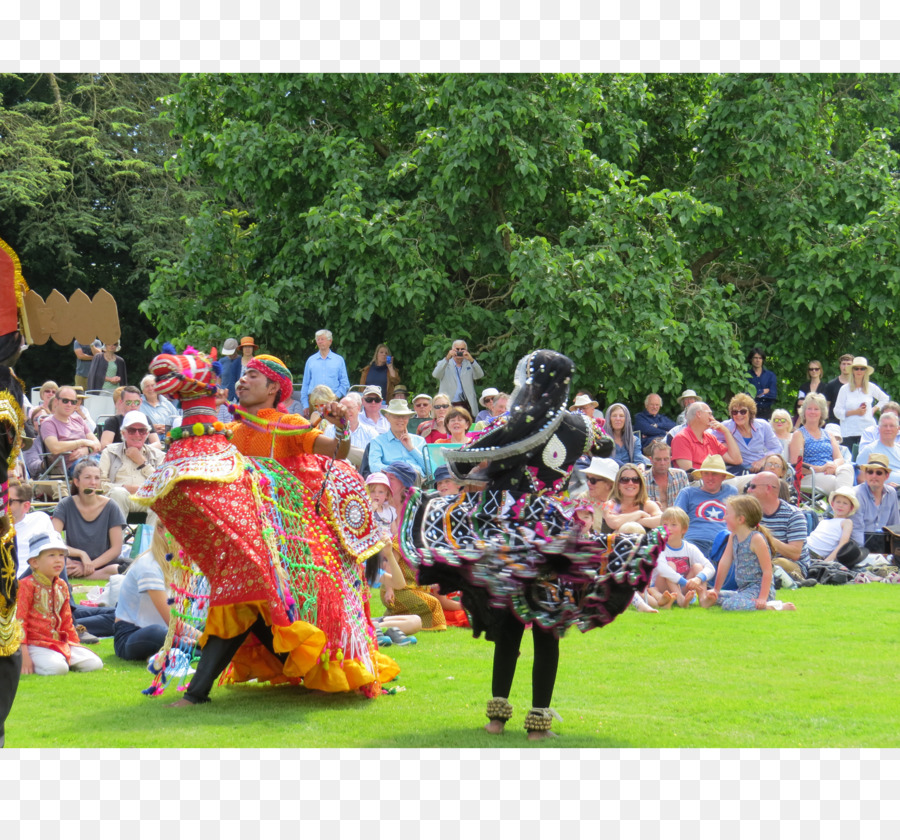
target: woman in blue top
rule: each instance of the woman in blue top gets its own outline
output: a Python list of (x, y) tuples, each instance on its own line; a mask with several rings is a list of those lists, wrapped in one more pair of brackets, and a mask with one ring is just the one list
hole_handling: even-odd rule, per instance
[[(731, 419), (724, 421), (722, 425), (732, 433), (740, 451), (742, 462), (738, 471), (756, 473), (762, 471), (767, 456), (783, 453), (783, 445), (767, 421), (757, 419), (757, 403), (747, 394), (740, 393), (734, 396), (729, 404), (729, 412)], [(725, 435), (720, 432), (712, 432), (718, 439), (725, 442)]]
[(777, 397), (777, 383), (774, 373), (763, 367), (766, 357), (765, 351), (758, 347), (754, 347), (748, 355), (747, 360), (751, 367), (748, 376), (748, 380), (756, 389), (755, 401), (757, 408), (757, 416), (761, 419), (769, 420)]
[(607, 432), (612, 438), (614, 442), (614, 451), (610, 457), (618, 463), (620, 467), (631, 463), (645, 465), (650, 465), (650, 461), (641, 453), (639, 435), (633, 431), (631, 416), (627, 407), (620, 403), (616, 403), (607, 408)]
[(812, 484), (811, 474), (814, 474), (815, 489), (827, 494), (840, 487), (852, 487), (854, 476), (853, 466), (845, 462), (836, 443), (824, 428), (828, 413), (826, 400), (821, 394), (814, 392), (805, 397), (799, 411), (801, 425), (792, 435), (789, 456), (790, 464), (795, 465), (802, 455), (804, 471), (801, 487), (809, 488)]

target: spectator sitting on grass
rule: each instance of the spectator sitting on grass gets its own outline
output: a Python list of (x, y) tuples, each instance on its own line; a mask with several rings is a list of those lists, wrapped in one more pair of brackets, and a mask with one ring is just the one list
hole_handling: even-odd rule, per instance
[[(763, 525), (761, 528), (762, 511), (757, 499), (744, 495), (727, 499), (726, 522), (730, 534), (717, 571), (715, 587), (700, 594), (700, 605), (707, 608), (717, 604), (726, 610), (759, 610), (792, 611), (796, 609), (793, 603), (778, 601), (775, 597), (771, 552)], [(723, 591), (722, 587), (733, 564), (737, 590)]]
[(686, 471), (671, 467), (671, 449), (663, 440), (657, 439), (649, 446), (651, 466), (646, 475), (648, 498), (656, 503), (664, 511), (674, 506), (678, 493), (690, 484)]
[(154, 532), (151, 549), (139, 556), (130, 568), (121, 585), (116, 608), (114, 647), (115, 654), (121, 659), (132, 661), (145, 660), (157, 653), (164, 644), (168, 630), (170, 611), (167, 593), (172, 581), (172, 573), (166, 556), (167, 550), (166, 537), (162, 527), (157, 527)]
[(660, 524), (666, 527), (668, 536), (666, 546), (657, 559), (657, 565), (648, 591), (660, 609), (670, 608), (674, 602), (680, 607), (686, 607), (694, 598), (693, 592), (705, 591), (708, 582), (714, 579), (716, 569), (697, 547), (684, 539), (690, 524), (687, 514), (679, 507), (672, 507), (663, 512)]
[(690, 486), (681, 491), (676, 499), (675, 506), (687, 512), (690, 524), (686, 536), (705, 556), (709, 558), (714, 538), (725, 529), (725, 503), (730, 496), (736, 495), (737, 491), (732, 487), (722, 484), (731, 474), (726, 470), (724, 461), (721, 455), (716, 454), (707, 456), (699, 469), (693, 473), (693, 478), (701, 481), (701, 487)]
[(69, 670), (90, 671), (101, 669), (103, 664), (100, 658), (80, 644), (71, 615), (68, 587), (59, 576), (66, 565), (67, 546), (58, 535), (41, 533), (31, 539), (27, 558), (33, 574), (21, 581), (19, 587), (16, 612), (24, 633), (21, 670), (23, 674), (35, 673), (42, 676), (67, 674)]
[(762, 512), (762, 524), (766, 527), (772, 550), (772, 563), (784, 569), (799, 585), (812, 585), (807, 578), (809, 558), (806, 542), (807, 530), (805, 517), (797, 508), (780, 498), (782, 481), (773, 472), (760, 472), (747, 486), (747, 492), (756, 498), (760, 504)]

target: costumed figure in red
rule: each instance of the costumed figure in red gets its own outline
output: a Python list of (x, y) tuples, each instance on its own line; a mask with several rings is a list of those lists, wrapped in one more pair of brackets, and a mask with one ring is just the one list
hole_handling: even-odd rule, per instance
[[(179, 396), (184, 410), (183, 425), (170, 432), (172, 442), (164, 463), (134, 495), (155, 510), (163, 523), (210, 582), (210, 600), (197, 670), (180, 704), (206, 702), (214, 682), (231, 663), (227, 678), (233, 681), (301, 682), (307, 687), (330, 691), (360, 690), (370, 696), (380, 692), (380, 684), (399, 673), (395, 663), (377, 652), (374, 633), (363, 603), (365, 586), (358, 586), (360, 565), (383, 547), (372, 524), (368, 504), (348, 516), (361, 530), (351, 558), (325, 516), (341, 503), (331, 493), (315, 499), (327, 460), (314, 455), (320, 433), (299, 417), (281, 424), (275, 416), (274, 397), (282, 398), (282, 387), (255, 368), (245, 376), (257, 388), (242, 387), (250, 404), (236, 410), (242, 422), (226, 426), (216, 419), (212, 361), (206, 356), (162, 354), (151, 362), (159, 393)], [(307, 482), (302, 482), (276, 458), (300, 459)], [(265, 436), (268, 443), (260, 446), (259, 425), (273, 421)], [(251, 428), (245, 425), (257, 410), (264, 414)], [(333, 456), (344, 441), (327, 440)], [(262, 393), (268, 396), (267, 407), (252, 401)], [(373, 537), (364, 533), (367, 516)]]

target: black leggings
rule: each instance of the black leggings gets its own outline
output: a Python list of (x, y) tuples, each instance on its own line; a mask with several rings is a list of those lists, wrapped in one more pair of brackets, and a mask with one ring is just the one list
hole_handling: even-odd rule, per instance
[(226, 639), (212, 635), (208, 636), (206, 643), (202, 650), (198, 664), (184, 697), (192, 704), (210, 702), (209, 694), (216, 679), (220, 676), (249, 634), (253, 633), (260, 642), (283, 663), (287, 660), (287, 653), (276, 653), (274, 649), (274, 641), (271, 629), (265, 622), (262, 616), (258, 616), (254, 624), (246, 631), (238, 636)]
[(10, 656), (0, 657), (0, 748), (3, 748), (5, 741), (5, 722), (14, 701), (19, 681), (21, 670), (21, 650), (18, 650)]
[[(509, 698), (515, 673), (520, 647), (525, 627), (513, 613), (508, 612), (499, 624), (497, 629), (493, 664), (492, 689), (494, 697)], [(533, 623), (532, 628), (534, 655), (532, 674), (532, 707), (537, 708), (546, 708), (550, 707), (558, 667), (559, 655), (559, 640), (550, 632), (543, 630)]]

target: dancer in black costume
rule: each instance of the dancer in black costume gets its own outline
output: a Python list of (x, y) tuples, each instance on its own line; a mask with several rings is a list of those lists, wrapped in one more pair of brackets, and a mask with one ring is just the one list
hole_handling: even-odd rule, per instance
[(491, 700), (487, 703), (488, 733), (500, 734), (513, 713), (509, 699), (525, 624), (531, 622), (534, 647), (532, 678), (532, 707), (524, 719), (529, 740), (553, 737), (551, 701), (559, 662), (559, 637), (573, 624), (583, 630), (609, 623), (629, 605), (634, 591), (649, 582), (659, 538), (657, 533), (639, 542), (619, 536), (601, 544), (580, 542), (570, 526), (570, 517), (560, 495), (577, 458), (585, 453), (604, 457), (613, 447), (584, 416), (566, 411), (573, 364), (565, 355), (541, 349), (519, 361), (509, 413), (478, 440), (461, 449), (444, 453), (452, 471), (464, 483), (481, 482), (485, 489), (471, 496), (443, 497), (414, 491), (404, 509), (400, 532), (401, 549), (408, 561), (417, 566), (419, 583), (438, 583), (444, 591), (460, 590), (476, 637), (482, 633), (495, 644)]

